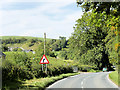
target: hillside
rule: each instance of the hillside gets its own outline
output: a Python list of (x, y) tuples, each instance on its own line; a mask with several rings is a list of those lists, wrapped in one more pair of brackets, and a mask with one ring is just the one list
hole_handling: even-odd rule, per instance
[[(12, 38), (18, 39), (25, 38), (29, 40), (30, 39), (35, 39), (42, 40), (43, 42), (44, 39), (40, 37), (36, 37), (28, 36), (0, 36), (0, 37), (2, 40), (11, 39), (9, 38), (14, 39)], [(47, 38), (46, 40), (48, 41), (52, 39)]]
[[(36, 50), (36, 47), (38, 47), (40, 43), (44, 41), (44, 39), (39, 37), (23, 36), (2, 36), (0, 37), (1, 39), (2, 44), (6, 45), (8, 47), (13, 47), (13, 48), (17, 47), (21, 47), (25, 49), (31, 49)], [(46, 41), (47, 42), (51, 41), (52, 39), (47, 38)]]
[[(44, 38), (37, 37), (25, 36), (2, 36), (1, 38), (3, 39), (0, 39), (2, 44), (2, 48), (1, 46), (3, 52), (12, 51), (19, 51), (28, 50), (32, 50), (37, 52), (39, 53), (40, 51), (42, 55), (43, 54), (44, 44)], [(51, 39), (47, 38), (46, 41), (46, 54), (51, 56), (55, 56), (53, 53), (53, 51), (59, 51), (63, 49), (61, 48), (65, 48), (67, 44), (66, 37), (59, 37), (59, 39)]]

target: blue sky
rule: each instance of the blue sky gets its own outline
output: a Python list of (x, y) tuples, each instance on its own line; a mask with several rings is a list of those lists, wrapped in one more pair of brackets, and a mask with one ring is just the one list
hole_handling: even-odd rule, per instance
[(0, 36), (30, 36), (39, 37), (43, 37), (44, 32), (46, 32), (47, 36), (47, 38), (59, 38), (59, 36), (64, 36), (68, 38), (72, 35), (70, 34), (74, 31), (73, 28), (74, 24), (75, 26), (75, 21), (80, 18), (83, 13), (82, 14), (82, 10), (79, 6), (78, 8), (75, 0), (69, 0), (69, 2), (64, 0), (3, 0), (1, 4), (0, 11), (0, 29), (2, 30), (0, 34)]

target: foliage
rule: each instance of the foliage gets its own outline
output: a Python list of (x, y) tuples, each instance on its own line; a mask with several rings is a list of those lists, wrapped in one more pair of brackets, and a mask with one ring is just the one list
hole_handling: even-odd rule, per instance
[(8, 51), (8, 47), (7, 46), (3, 44), (3, 45), (0, 46), (0, 50), (4, 51), (2, 52)]
[(59, 57), (64, 60), (67, 60), (68, 58), (68, 49), (66, 48), (64, 48), (59, 52), (58, 57)]
[(104, 23), (106, 19), (105, 13), (100, 14), (94, 13), (94, 10), (93, 12), (89, 12), (84, 14), (81, 19), (79, 19), (78, 18), (77, 23), (74, 28), (75, 30), (71, 37), (70, 36), (69, 43), (69, 49), (71, 53), (72, 51), (71, 56), (75, 57), (72, 59), (77, 60), (81, 61), (79, 62), (81, 63), (91, 65), (97, 64), (98, 68), (103, 67), (107, 65), (108, 67), (109, 63), (108, 56), (106, 51), (105, 42), (103, 41), (107, 35), (107, 31), (105, 30), (106, 28), (104, 24)]
[(93, 10), (91, 11), (95, 10), (95, 12), (101, 13), (105, 11), (105, 12), (108, 14), (106, 15), (111, 14), (115, 16), (119, 16), (120, 14), (120, 2), (88, 2), (82, 3), (84, 2), (80, 3), (79, 1), (76, 3), (82, 7), (84, 12), (89, 12), (87, 11)]
[(120, 20), (119, 11), (120, 10), (119, 7), (120, 7), (119, 3), (109, 2), (110, 3), (102, 2), (87, 2), (83, 3), (77, 2), (84, 10), (85, 12), (82, 16), (82, 18), (81, 18), (76, 21), (77, 23), (74, 28), (74, 33), (72, 33), (72, 35), (69, 40), (69, 47), (68, 58), (71, 59), (79, 61), (81, 63), (91, 65), (96, 65), (101, 69), (106, 66), (110, 69), (111, 64), (115, 65), (118, 64), (118, 60), (119, 46), (118, 35), (120, 34), (119, 31), (120, 23), (119, 25)]
[(6, 59), (2, 61), (2, 67), (3, 73), (2, 71), (3, 79), (2, 77), (3, 81), (3, 88), (6, 84), (7, 86), (6, 82), (7, 80), (11, 81), (18, 80), (30, 79), (44, 77), (50, 76), (54, 76), (65, 73), (69, 73), (73, 72), (71, 65), (70, 63), (68, 66), (68, 62), (64, 62), (63, 60), (50, 57), (47, 56), (50, 63), (47, 65), (48, 69), (47, 75), (45, 72), (43, 72), (41, 67), (43, 67), (39, 64), (41, 57), (36, 57), (36, 54), (21, 52), (5, 52), (6, 56)]
[(119, 29), (120, 25), (119, 21), (120, 23), (120, 16), (116, 17), (115, 17), (112, 15), (109, 16), (110, 19), (108, 19), (107, 23), (108, 21), (107, 25), (108, 29), (107, 27), (108, 34), (105, 39), (104, 41), (106, 42), (106, 48), (109, 54), (109, 59), (111, 63), (115, 65), (117, 63), (118, 65), (118, 60), (119, 56), (118, 58), (120, 44), (118, 39), (120, 34), (120, 30)]
[(118, 72), (116, 71), (113, 72), (109, 74), (109, 77), (115, 84), (119, 85), (117, 84), (120, 83), (119, 81), (118, 83)]
[(22, 49), (20, 48), (14, 48), (13, 51), (22, 51)]
[(30, 47), (34, 45), (34, 43), (30, 43), (28, 46)]
[(71, 76), (79, 74), (80, 73), (70, 73), (66, 74), (62, 74), (58, 76), (53, 77), (49, 77), (36, 79), (36, 78), (29, 80), (23, 81), (25, 82), (18, 80), (20, 81), (16, 81), (12, 82), (8, 81), (6, 82), (7, 84), (7, 86), (3, 88), (6, 90), (7, 88), (7, 90), (16, 89), (25, 89), (29, 90), (27, 89), (35, 90), (33, 89), (38, 90), (36, 89), (42, 90), (49, 86), (51, 84), (58, 80)]

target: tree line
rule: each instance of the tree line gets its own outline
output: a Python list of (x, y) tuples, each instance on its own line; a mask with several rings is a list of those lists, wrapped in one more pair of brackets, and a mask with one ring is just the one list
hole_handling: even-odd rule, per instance
[(68, 55), (70, 59), (76, 60), (84, 64), (96, 65), (101, 69), (104, 67), (108, 67), (110, 70), (111, 65), (114, 65), (119, 64), (118, 61), (118, 55), (120, 55), (119, 47), (120, 47), (119, 39), (118, 38), (120, 34), (120, 3), (116, 2), (94, 2), (88, 2), (82, 3), (78, 2), (78, 6), (81, 6), (83, 9), (84, 13), (81, 18), (76, 21), (77, 23), (74, 27), (74, 32), (70, 38), (69, 39), (69, 55)]

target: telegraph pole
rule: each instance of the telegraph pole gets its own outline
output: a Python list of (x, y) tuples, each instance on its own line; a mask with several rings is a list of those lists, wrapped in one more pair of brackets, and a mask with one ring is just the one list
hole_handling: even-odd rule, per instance
[[(46, 46), (45, 48), (46, 44), (46, 33), (44, 33), (44, 56), (45, 54), (45, 50)], [(42, 70), (43, 72), (43, 68), (44, 68), (42, 63)], [(45, 65), (46, 67), (46, 64)]]
[(45, 52), (46, 46), (45, 48), (46, 44), (46, 33), (44, 33), (44, 54), (45, 56)]
[[(46, 33), (44, 33), (44, 56), (46, 53)], [(45, 64), (45, 69), (46, 67), (45, 71), (47, 74), (47, 64)]]

